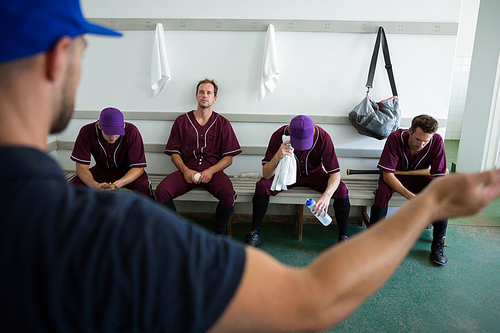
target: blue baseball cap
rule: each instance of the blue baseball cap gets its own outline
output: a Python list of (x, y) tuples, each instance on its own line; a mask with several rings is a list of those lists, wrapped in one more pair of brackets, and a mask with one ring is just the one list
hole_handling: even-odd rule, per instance
[(88, 22), (82, 15), (79, 0), (0, 0), (0, 63), (19, 59), (49, 50), (61, 37), (66, 36), (73, 38), (87, 33), (114, 36), (122, 36), (119, 32)]

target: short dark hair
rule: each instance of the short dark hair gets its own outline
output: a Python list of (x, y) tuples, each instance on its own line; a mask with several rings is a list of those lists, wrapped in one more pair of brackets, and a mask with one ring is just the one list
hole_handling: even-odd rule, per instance
[(436, 132), (439, 126), (438, 121), (432, 117), (428, 115), (423, 114), (423, 115), (416, 116), (412, 121), (412, 125), (411, 126), (412, 132), (415, 132), (417, 128), (420, 128), (425, 132), (423, 133), (432, 134)]
[(202, 84), (209, 83), (213, 85), (214, 89), (214, 96), (217, 96), (218, 91), (218, 87), (215, 81), (216, 80), (206, 78), (198, 82), (196, 89), (196, 95), (198, 92), (199, 86)]

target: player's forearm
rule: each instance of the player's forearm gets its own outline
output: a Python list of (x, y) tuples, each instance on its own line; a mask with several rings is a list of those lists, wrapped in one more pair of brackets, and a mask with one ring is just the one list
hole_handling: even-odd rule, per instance
[(223, 170), (230, 166), (232, 164), (233, 158), (232, 156), (224, 156), (219, 162), (207, 169), (208, 171), (209, 169), (212, 174), (216, 174), (215, 173)]
[(403, 185), (397, 178), (393, 173), (384, 172), (383, 174), (383, 178), (386, 183), (396, 192), (400, 194), (408, 200), (414, 197), (415, 195), (405, 187)]
[(172, 162), (177, 168), (181, 173), (185, 174), (186, 171), (190, 169), (184, 164), (184, 163), (181, 156), (177, 154), (172, 154), (171, 156), (171, 160)]
[(76, 171), (77, 175), (83, 183), (94, 190), (99, 188), (101, 186), (94, 179), (92, 174), (89, 169), (89, 166), (84, 164), (76, 163)]
[(324, 195), (326, 195), (330, 198), (331, 198), (337, 189), (340, 183), (341, 178), (340, 173), (341, 172), (336, 172), (338, 173), (331, 174), (328, 180), (327, 187), (325, 191), (324, 190)]
[(273, 158), (269, 162), (264, 165), (263, 164), (262, 172), (263, 178), (268, 179), (274, 176), (275, 172), (280, 160), (280, 159), (277, 152), (277, 154), (273, 156)]
[(115, 185), (119, 188), (120, 188), (129, 184), (133, 182), (141, 176), (144, 172), (144, 168), (140, 168), (132, 168), (121, 178), (114, 182)]

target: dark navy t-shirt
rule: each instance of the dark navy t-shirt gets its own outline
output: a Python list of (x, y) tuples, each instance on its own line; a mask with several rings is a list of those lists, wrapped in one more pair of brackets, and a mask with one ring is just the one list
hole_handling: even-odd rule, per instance
[(65, 331), (90, 332), (139, 331), (206, 332), (220, 316), (233, 296), (242, 276), (245, 260), (245, 251), (242, 244), (226, 239), (221, 239), (188, 221), (182, 219), (151, 200), (134, 194), (98, 193), (86, 187), (71, 187), (55, 162), (42, 152), (28, 148), (0, 147), (0, 326), (2, 330), (22, 332)]

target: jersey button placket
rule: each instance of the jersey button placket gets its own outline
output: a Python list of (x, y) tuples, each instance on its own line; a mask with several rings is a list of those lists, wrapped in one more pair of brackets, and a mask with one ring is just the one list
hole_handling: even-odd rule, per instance
[[(201, 152), (199, 162), (199, 166), (200, 164), (201, 166), (202, 162), (203, 157)], [(203, 134), (200, 134), (200, 143), (202, 138), (203, 138)]]

